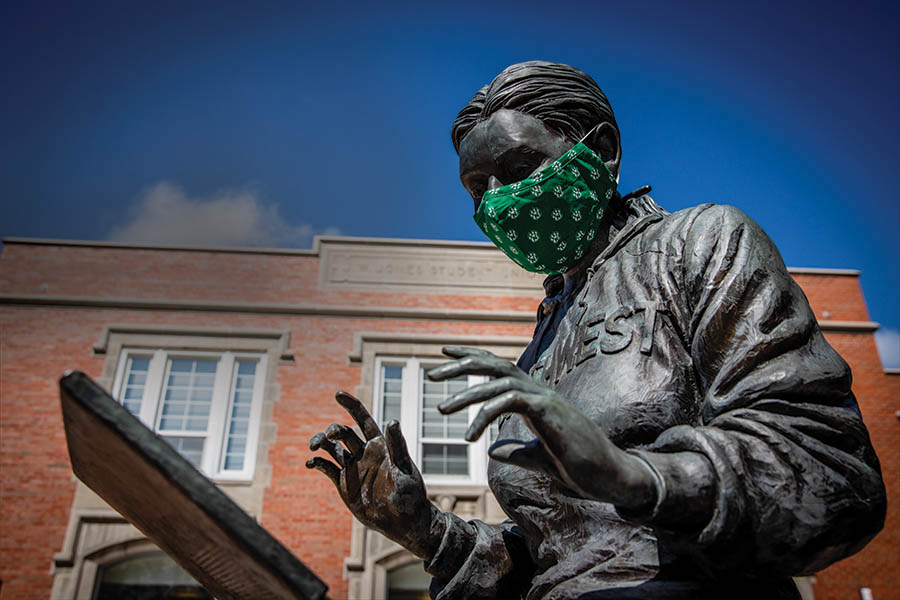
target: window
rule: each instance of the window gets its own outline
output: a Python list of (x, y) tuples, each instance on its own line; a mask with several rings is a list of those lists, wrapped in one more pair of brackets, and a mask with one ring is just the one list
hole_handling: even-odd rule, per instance
[(464, 376), (441, 382), (431, 382), (425, 375), (425, 371), (441, 363), (410, 358), (379, 358), (376, 369), (376, 418), (383, 430), (386, 424), (392, 420), (399, 421), (411, 455), (428, 483), (461, 483), (486, 484), (487, 447), (496, 436), (495, 424), (476, 443), (469, 443), (463, 438), (471, 420), (481, 408), (477, 405), (451, 415), (442, 415), (436, 407), (448, 397), (473, 385), (486, 381), (484, 376)]
[(266, 358), (263, 354), (224, 352), (219, 353), (155, 350), (125, 349), (121, 354), (115, 384), (116, 396), (128, 410), (167, 441), (185, 458), (208, 476), (229, 479), (250, 479), (252, 475), (261, 409)]
[(199, 600), (212, 600), (212, 596), (195, 580), (169, 557), (160, 552), (147, 555), (129, 558), (102, 568), (98, 577), (94, 600), (147, 600), (161, 598), (187, 598)]
[(432, 577), (424, 569), (422, 561), (416, 561), (409, 564), (388, 571), (386, 579), (386, 600), (430, 600), (429, 589)]

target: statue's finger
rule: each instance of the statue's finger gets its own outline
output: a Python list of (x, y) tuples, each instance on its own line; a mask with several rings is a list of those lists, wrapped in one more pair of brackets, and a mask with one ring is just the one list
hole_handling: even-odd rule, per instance
[(446, 415), (460, 410), (472, 404), (489, 400), (519, 385), (519, 381), (513, 378), (508, 377), (504, 377), (470, 387), (449, 397), (437, 406), (438, 411)]
[(484, 375), (494, 377), (517, 376), (521, 371), (515, 364), (492, 355), (486, 356), (474, 356), (470, 355), (441, 365), (430, 370), (426, 373), (427, 377), (433, 381), (439, 381), (465, 375)]
[(520, 390), (510, 390), (484, 404), (466, 431), (465, 439), (470, 442), (478, 439), (489, 425), (503, 414), (509, 412), (526, 413), (530, 412), (530, 404), (540, 399), (539, 395), (524, 392)]
[(351, 416), (359, 426), (366, 440), (370, 440), (381, 435), (381, 432), (376, 423), (361, 401), (352, 395), (343, 391), (338, 391), (335, 397), (337, 401)]
[(489, 456), (493, 459), (501, 462), (518, 466), (523, 468), (548, 474), (561, 481), (561, 478), (557, 466), (541, 442), (536, 439), (527, 442), (511, 439), (500, 439), (489, 448)]
[(403, 472), (408, 474), (413, 471), (413, 464), (409, 454), (405, 439), (401, 432), (399, 422), (394, 420), (387, 424), (385, 434), (385, 439), (388, 451), (393, 464)]
[(325, 436), (332, 441), (339, 441), (343, 443), (351, 454), (357, 457), (363, 452), (364, 444), (353, 429), (344, 425), (338, 424), (332, 424), (325, 430)]
[(342, 468), (348, 461), (346, 458), (344, 448), (336, 444), (325, 436), (323, 433), (317, 433), (310, 441), (309, 448), (314, 451), (321, 449), (325, 450)]
[(336, 465), (321, 457), (315, 457), (306, 461), (306, 467), (308, 468), (317, 470), (329, 477), (336, 487), (340, 488), (340, 470)]
[(461, 358), (467, 356), (495, 356), (495, 355), (485, 350), (479, 348), (463, 346), (444, 346), (442, 349), (442, 353), (453, 358)]

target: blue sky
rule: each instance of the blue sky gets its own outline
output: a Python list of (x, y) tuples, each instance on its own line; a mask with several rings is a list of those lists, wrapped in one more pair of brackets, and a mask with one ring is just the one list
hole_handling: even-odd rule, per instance
[(873, 318), (884, 326), (885, 361), (900, 367), (900, 192), (900, 114), (897, 108), (900, 11), (896, 2), (637, 2), (633, 3), (561, 2), (280, 3), (7, 3), (0, 18), (3, 94), (0, 115), (0, 164), (3, 186), (0, 235), (308, 247), (315, 233), (467, 240), (484, 240), (471, 217), (471, 203), (459, 184), (448, 126), (473, 93), (509, 63), (538, 58), (573, 64), (592, 75), (611, 98), (623, 138), (622, 190), (653, 184), (655, 199), (671, 211), (707, 201), (737, 205), (760, 223), (778, 245), (788, 266), (862, 269), (862, 285)]

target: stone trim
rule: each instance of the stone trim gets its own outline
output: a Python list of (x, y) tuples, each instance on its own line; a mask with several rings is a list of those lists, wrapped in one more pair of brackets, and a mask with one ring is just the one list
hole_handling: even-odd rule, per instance
[(306, 316), (392, 319), (501, 322), (506, 323), (535, 323), (535, 313), (530, 311), (501, 311), (397, 307), (381, 306), (340, 306), (320, 304), (290, 304), (235, 302), (224, 302), (102, 297), (60, 295), (0, 294), (0, 304), (149, 310), (162, 311), (166, 310), (208, 312), (220, 312)]
[(818, 321), (819, 326), (822, 331), (847, 332), (860, 333), (868, 333), (876, 331), (880, 326), (877, 322), (869, 321), (857, 321), (827, 320), (823, 319)]
[[(207, 302), (139, 299), (11, 294), (0, 294), (0, 304), (151, 310), (169, 310), (209, 312), (224, 312), (329, 317), (462, 321), (513, 323), (535, 323), (534, 312), (414, 308), (373, 306), (338, 306), (314, 304), (292, 304)], [(879, 327), (878, 322), (821, 319), (818, 324), (823, 331), (858, 332), (875, 332)], [(210, 335), (222, 337), (227, 328), (218, 333), (214, 329)], [(292, 360), (286, 356), (293, 352), (287, 348), (282, 360)], [(269, 334), (269, 330), (249, 330), (261, 332), (263, 337)]]
[(861, 270), (853, 269), (829, 268), (801, 267), (788, 267), (788, 272), (793, 275), (817, 275), (840, 276), (850, 276), (857, 277), (861, 274)]
[(318, 255), (322, 244), (363, 244), (371, 246), (424, 246), (440, 248), (480, 248), (496, 249), (492, 242), (486, 241), (469, 241), (365, 237), (315, 235), (312, 249), (246, 247), (163, 244), (43, 238), (19, 237), (14, 236), (2, 238), (2, 244), (97, 247), (132, 249), (223, 252), (261, 254), (310, 255)]
[[(98, 340), (93, 346), (94, 355), (103, 355), (107, 353), (110, 336), (116, 334), (144, 334), (152, 336), (171, 336), (199, 338), (197, 346), (201, 349), (209, 349), (209, 338), (224, 338), (220, 343), (230, 349), (250, 349), (267, 350), (271, 344), (270, 340), (276, 340), (281, 361), (294, 361), (294, 350), (290, 349), (290, 330), (240, 328), (226, 327), (205, 328), (195, 327), (180, 327), (164, 325), (143, 325), (109, 324), (104, 327)], [(251, 343), (255, 348), (246, 348), (247, 342)]]
[[(504, 348), (499, 352), (494, 352), (514, 361), (521, 352), (531, 340), (531, 337), (513, 336), (506, 337), (487, 335), (452, 335), (381, 332), (356, 332), (354, 336), (352, 349), (348, 357), (349, 363), (357, 364), (363, 361), (364, 348), (368, 345), (375, 345), (391, 354), (398, 356), (431, 356), (445, 358), (439, 348), (446, 345), (458, 345), (485, 348), (489, 346)], [(395, 350), (397, 345), (401, 345), (400, 350)]]
[[(243, 247), (137, 243), (83, 240), (19, 237), (6, 237), (1, 240), (3, 244), (98, 247), (129, 249), (144, 249), (168, 251), (193, 251), (284, 255), (319, 256), (323, 245), (363, 245), (371, 247), (409, 247), (445, 249), (487, 249), (499, 253), (490, 241), (467, 241), (339, 236), (316, 235), (314, 239), (312, 249)], [(859, 276), (862, 271), (855, 269), (803, 267), (788, 267), (788, 273), (802, 275), (832, 275)]]
[(319, 251), (306, 249), (237, 247), (233, 246), (215, 246), (164, 244), (137, 243), (82, 240), (64, 240), (45, 238), (8, 237), (2, 239), (3, 244), (39, 245), (56, 246), (97, 247), (101, 248), (173, 251), (224, 253), (259, 254), (316, 256)]
[(421, 294), (521, 295), (539, 298), (543, 296), (542, 275), (530, 273), (517, 267), (490, 244), (453, 243), (439, 242), (435, 243), (413, 240), (386, 242), (351, 238), (323, 239), (318, 247), (320, 251), (318, 287), (324, 290), (349, 290), (368, 291), (375, 290)]
[(91, 509), (73, 510), (64, 551), (55, 555), (52, 571), (54, 580), (50, 596), (51, 600), (92, 600), (97, 576), (102, 567), (131, 556), (160, 551), (158, 547), (145, 537), (134, 527), (110, 509)]

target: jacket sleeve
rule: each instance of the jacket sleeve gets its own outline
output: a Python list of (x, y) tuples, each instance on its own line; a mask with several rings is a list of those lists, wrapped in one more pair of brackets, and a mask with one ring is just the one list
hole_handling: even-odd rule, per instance
[[(883, 527), (885, 493), (877, 460), (850, 387), (850, 368), (825, 340), (802, 291), (788, 273), (776, 248), (762, 230), (739, 210), (725, 206), (705, 206), (683, 232), (684, 245), (680, 263), (669, 276), (681, 280), (679, 314), (673, 315), (691, 355), (701, 404), (699, 426), (677, 426), (662, 433), (648, 451), (640, 453), (661, 478), (664, 491), (652, 514), (642, 519), (657, 529), (660, 538), (714, 574), (738, 569), (744, 574), (765, 576), (809, 574), (859, 550)], [(689, 532), (679, 525), (679, 512), (691, 504), (691, 480), (679, 475), (673, 453), (702, 458), (711, 490), (700, 524)]]
[(434, 557), (425, 564), (426, 571), (433, 576), (430, 592), (433, 600), (469, 600), (502, 598), (511, 600), (521, 597), (531, 578), (530, 568), (531, 562), (527, 555), (522, 535), (512, 521), (506, 521), (498, 525), (489, 525), (478, 520), (466, 521), (450, 513), (443, 513), (444, 533), (438, 550)]

